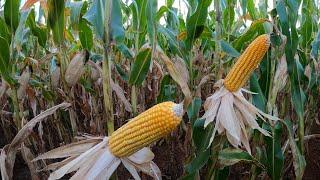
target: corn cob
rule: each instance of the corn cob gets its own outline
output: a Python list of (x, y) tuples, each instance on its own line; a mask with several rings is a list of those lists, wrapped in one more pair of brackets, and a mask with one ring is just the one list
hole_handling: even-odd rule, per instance
[(131, 155), (144, 147), (149, 145), (153, 142), (167, 135), (177, 127), (181, 120), (183, 113), (183, 109), (181, 104), (176, 104), (172, 102), (164, 102), (154, 106), (146, 111), (142, 113), (117, 130), (110, 136), (109, 141), (109, 147), (112, 154), (118, 157), (126, 157)]
[(270, 37), (268, 34), (264, 34), (259, 36), (248, 46), (244, 52), (239, 58), (224, 80), (224, 84), (225, 88), (232, 92), (234, 92), (240, 89), (246, 82), (256, 67), (257, 67), (267, 51), (270, 45)]

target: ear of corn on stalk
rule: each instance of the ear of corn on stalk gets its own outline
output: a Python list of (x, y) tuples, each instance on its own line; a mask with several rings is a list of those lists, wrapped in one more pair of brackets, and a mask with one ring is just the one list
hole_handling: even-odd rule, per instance
[(270, 45), (270, 37), (268, 34), (264, 34), (259, 36), (248, 46), (244, 52), (239, 58), (224, 80), (224, 84), (225, 88), (232, 92), (234, 92), (240, 89), (246, 82), (254, 70), (259, 64), (268, 50)]
[(225, 133), (226, 136), (231, 145), (237, 148), (242, 145), (251, 155), (251, 150), (249, 142), (249, 135), (247, 131), (248, 128), (256, 129), (266, 136), (270, 136), (269, 132), (260, 127), (256, 120), (257, 116), (264, 120), (266, 118), (272, 120), (279, 120), (279, 119), (263, 112), (246, 100), (242, 93), (247, 91), (241, 88), (250, 76), (252, 72), (258, 65), (267, 51), (270, 45), (270, 40), (269, 35), (265, 34), (258, 37), (254, 40), (239, 58), (227, 76), (222, 83), (217, 83), (219, 89), (214, 94), (207, 98), (204, 107), (206, 111), (202, 118), (205, 118), (204, 128), (210, 123), (215, 121), (215, 123), (212, 135), (210, 139), (210, 145), (214, 138), (216, 131), (220, 134)]
[(114, 155), (118, 157), (122, 157), (129, 156), (142, 148), (149, 145), (153, 142), (167, 135), (176, 128), (181, 121), (181, 117), (183, 113), (182, 105), (171, 102), (164, 102), (154, 106), (146, 111), (142, 113), (117, 130), (110, 136), (109, 141), (109, 146), (110, 150)]
[(66, 174), (76, 171), (73, 175), (71, 179), (109, 179), (121, 162), (130, 173), (134, 179), (140, 179), (138, 172), (141, 171), (153, 177), (154, 179), (161, 180), (161, 172), (157, 165), (153, 162), (154, 155), (148, 146), (153, 142), (167, 135), (176, 128), (181, 121), (184, 112), (182, 103), (178, 104), (171, 102), (164, 102), (154, 106), (133, 119), (117, 130), (109, 137), (93, 137), (87, 136), (87, 139), (57, 148), (39, 156), (32, 161), (56, 158), (66, 158), (65, 160), (55, 163), (50, 170), (54, 170), (50, 175), (49, 179), (60, 179)]

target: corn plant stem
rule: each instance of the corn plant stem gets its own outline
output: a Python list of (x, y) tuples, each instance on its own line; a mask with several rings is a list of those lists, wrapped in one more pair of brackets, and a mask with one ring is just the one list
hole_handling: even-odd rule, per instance
[(21, 125), (22, 123), (21, 121), (22, 119), (20, 115), (20, 111), (18, 98), (17, 93), (17, 88), (13, 86), (11, 87), (12, 91), (12, 100), (14, 108), (14, 121), (16, 125), (19, 130), (21, 129)]
[[(58, 47), (60, 47), (61, 67), (61, 74), (63, 85), (64, 91), (70, 96), (67, 96), (67, 101), (70, 101), (68, 102), (73, 103), (74, 101), (74, 93), (73, 89), (70, 89), (67, 84), (65, 80), (65, 74), (67, 67), (68, 62), (68, 58), (66, 50), (68, 48), (63, 47), (64, 45), (62, 44)], [(74, 109), (70, 108), (69, 111), (69, 117), (72, 130), (73, 137), (74, 136), (75, 136), (77, 132), (76, 115)]]
[(134, 117), (137, 113), (137, 93), (136, 89), (137, 90), (135, 85), (133, 85), (131, 89), (131, 97), (132, 111)]
[(298, 129), (299, 142), (298, 142), (301, 153), (302, 154), (304, 154), (304, 135), (305, 137), (304, 130), (304, 120), (303, 116), (299, 116)]
[(104, 103), (107, 122), (106, 126), (107, 134), (110, 135), (113, 133), (114, 129), (113, 104), (112, 99), (112, 93), (110, 80), (111, 78), (111, 73), (110, 62), (111, 60), (109, 55), (110, 51), (110, 37), (109, 26), (111, 14), (112, 6), (112, 1), (106, 1), (105, 10), (105, 16), (104, 37), (104, 49), (103, 70), (103, 87)]
[(214, 8), (216, 13), (215, 26), (215, 49), (214, 58), (214, 62), (219, 62), (218, 69), (218, 77), (216, 78), (221, 79), (222, 77), (222, 65), (223, 63), (220, 57), (221, 50), (220, 43), (221, 35), (222, 31), (221, 24), (221, 15), (220, 4), (220, 0), (214, 0)]

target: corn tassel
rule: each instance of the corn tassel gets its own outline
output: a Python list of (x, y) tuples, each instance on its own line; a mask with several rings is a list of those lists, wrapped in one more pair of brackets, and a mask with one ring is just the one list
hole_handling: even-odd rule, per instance
[(146, 111), (142, 113), (117, 130), (110, 136), (109, 141), (109, 147), (112, 154), (118, 157), (126, 157), (131, 155), (139, 150), (144, 147), (149, 145), (153, 142), (167, 135), (176, 128), (179, 123), (181, 122), (181, 118), (183, 113), (183, 108), (181, 104), (176, 104), (172, 102), (165, 102), (154, 106)]
[(259, 36), (248, 46), (244, 52), (239, 58), (224, 80), (224, 84), (225, 88), (232, 92), (234, 92), (240, 89), (246, 82), (249, 78), (252, 73), (259, 64), (268, 50), (270, 45), (270, 37), (268, 34), (264, 34)]

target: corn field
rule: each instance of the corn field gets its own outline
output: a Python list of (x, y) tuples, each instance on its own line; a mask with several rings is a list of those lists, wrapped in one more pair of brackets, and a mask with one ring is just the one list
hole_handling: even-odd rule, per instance
[(2, 180), (19, 179), (89, 179), (181, 179), (185, 180), (238, 179), (319, 179), (320, 172), (320, 0), (314, 0), (104, 0), (0, 0), (0, 170)]

